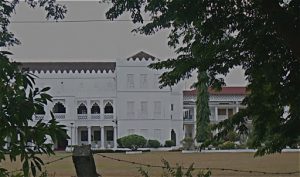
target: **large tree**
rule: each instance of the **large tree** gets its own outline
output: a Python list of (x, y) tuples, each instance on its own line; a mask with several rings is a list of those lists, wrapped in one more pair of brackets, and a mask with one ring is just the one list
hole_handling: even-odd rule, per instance
[[(55, 142), (59, 137), (66, 138), (66, 134), (63, 130), (64, 126), (58, 124), (58, 123), (54, 118), (47, 122), (39, 121), (34, 125), (29, 124), (33, 121), (33, 116), (40, 111), (43, 110), (45, 105), (51, 100), (51, 96), (46, 93), (50, 88), (39, 89), (34, 86), (35, 76), (24, 70), (22, 70), (20, 64), (10, 61), (9, 56), (12, 54), (7, 51), (1, 51), (0, 54), (0, 135), (0, 162), (8, 158), (12, 161), (16, 161), (19, 156), (22, 163), (23, 175), (26, 177), (30, 175), (30, 173), (35, 176), (38, 168), (40, 171), (44, 162), (36, 155), (41, 154), (46, 154), (50, 155), (54, 153), (52, 149), (52, 144), (46, 142), (49, 136)], [(2, 0), (0, 2), (0, 19), (1, 23), (0, 38), (0, 47), (2, 48), (14, 45), (21, 44), (7, 28), (10, 22), (10, 17), (19, 3), (19, 1), (17, 0), (10, 1)], [(47, 13), (47, 18), (61, 19), (66, 11), (65, 7), (60, 5), (56, 4), (55, 0), (39, 0), (37, 1), (31, 0), (26, 1), (31, 7), (37, 6), (44, 7)], [(9, 176), (8, 172), (0, 166), (0, 176)]]
[[(259, 149), (258, 154), (279, 152), (287, 146), (291, 146), (298, 142), (300, 131), (300, 96), (299, 92), (300, 86), (300, 0), (223, 0), (217, 1), (208, 0), (111, 0), (112, 6), (106, 13), (107, 18), (113, 20), (126, 12), (130, 13), (133, 23), (143, 23), (145, 18), (153, 20), (133, 31), (148, 35), (164, 29), (170, 29), (168, 45), (177, 49), (177, 57), (150, 65), (151, 68), (160, 69), (165, 68), (169, 70), (160, 76), (161, 86), (166, 86), (175, 84), (182, 79), (188, 78), (195, 69), (208, 72), (210, 86), (217, 88), (224, 84), (222, 78), (216, 78), (220, 74), (226, 75), (230, 69), (236, 66), (242, 66), (249, 84), (248, 86), (249, 94), (244, 100), (247, 108), (219, 125), (220, 135), (235, 129), (241, 132), (248, 132), (245, 125), (246, 117), (251, 117), (253, 126), (253, 146)], [(285, 108), (288, 108), (287, 114), (284, 115)]]
[(209, 117), (210, 115), (209, 102), (208, 83), (209, 80), (206, 71), (196, 73), (199, 75), (197, 76), (198, 82), (195, 84), (197, 92), (196, 109), (197, 114), (196, 115), (196, 138), (197, 142), (202, 142), (202, 143), (210, 139), (211, 132), (210, 127), (210, 121)]

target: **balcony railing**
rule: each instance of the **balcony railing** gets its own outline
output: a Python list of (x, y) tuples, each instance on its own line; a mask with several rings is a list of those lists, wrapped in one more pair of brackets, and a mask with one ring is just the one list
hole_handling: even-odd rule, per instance
[(54, 113), (54, 118), (57, 119), (65, 119), (65, 113)]
[(78, 119), (82, 120), (83, 119), (87, 119), (88, 118), (87, 114), (78, 114)]
[(33, 117), (35, 117), (35, 120), (39, 120), (44, 119), (44, 116), (46, 115), (42, 114), (37, 114)]
[(113, 114), (111, 113), (109, 114), (104, 114), (104, 119), (113, 119)]
[(99, 114), (91, 114), (91, 119), (101, 119), (101, 115)]
[(193, 116), (191, 115), (186, 115), (188, 116), (184, 116), (183, 119), (187, 121), (192, 121), (193, 120)]

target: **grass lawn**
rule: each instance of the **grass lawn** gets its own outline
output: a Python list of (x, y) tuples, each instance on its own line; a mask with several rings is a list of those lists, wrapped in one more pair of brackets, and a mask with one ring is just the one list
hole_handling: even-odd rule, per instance
[[(201, 153), (183, 154), (180, 152), (146, 152), (148, 153), (127, 155), (124, 153), (108, 153), (102, 154), (110, 157), (154, 165), (162, 165), (161, 159), (165, 159), (170, 162), (170, 164), (174, 166), (177, 164), (187, 167), (194, 162), (194, 168), (229, 168), (243, 170), (251, 170), (271, 172), (288, 172), (300, 170), (300, 153), (293, 152), (269, 155), (254, 158), (253, 153)], [(97, 171), (104, 177), (117, 177), (121, 176), (128, 177), (135, 177), (140, 176), (138, 169), (140, 166), (112, 160), (102, 157), (98, 155), (94, 155)], [(52, 177), (68, 177), (75, 176), (75, 171), (71, 157), (59, 161), (45, 166), (45, 168)], [(254, 177), (261, 176), (292, 177), (299, 177), (300, 174), (288, 175), (268, 175), (252, 173), (240, 173), (224, 171), (216, 171), (212, 170), (212, 176), (229, 177), (233, 176)], [(43, 155), (44, 162), (50, 161), (59, 158), (69, 155), (71, 153), (57, 152), (55, 156), (47, 157)], [(149, 171), (150, 176), (155, 177), (161, 176), (162, 169), (158, 168), (152, 168), (142, 167)], [(11, 163), (7, 161), (2, 164), (10, 170), (14, 170), (21, 167), (20, 163)]]

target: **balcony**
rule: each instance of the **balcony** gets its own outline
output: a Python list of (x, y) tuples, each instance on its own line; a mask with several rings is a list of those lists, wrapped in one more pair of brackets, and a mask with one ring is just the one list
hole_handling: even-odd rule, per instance
[(54, 118), (57, 119), (65, 119), (65, 113), (54, 113)]
[(108, 114), (104, 114), (104, 119), (113, 119), (114, 116), (113, 113), (108, 113), (110, 114), (106, 113)]
[(183, 121), (186, 123), (193, 123), (194, 122), (193, 115), (186, 115), (183, 117)]
[(88, 118), (87, 114), (78, 114), (77, 116), (79, 120), (83, 120)]
[(42, 114), (35, 114), (34, 117), (36, 121), (37, 119), (37, 121), (45, 118), (43, 117), (46, 115)]
[(99, 114), (91, 114), (91, 119), (101, 119), (101, 115)]

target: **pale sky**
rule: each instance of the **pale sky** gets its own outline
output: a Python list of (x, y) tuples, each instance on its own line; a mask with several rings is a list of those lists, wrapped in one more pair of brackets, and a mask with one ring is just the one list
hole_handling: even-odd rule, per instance
[[(129, 22), (119, 21), (115, 22), (107, 21), (106, 22), (52, 23), (12, 23), (9, 28), (16, 36), (20, 40), (22, 44), (18, 46), (11, 47), (8, 49), (14, 53), (13, 58), (18, 61), (71, 61), (111, 61), (131, 56), (140, 51), (144, 51), (160, 59), (164, 59), (176, 56), (173, 49), (169, 48), (167, 44), (167, 37), (168, 31), (163, 31), (151, 36), (145, 36), (138, 34), (131, 33), (131, 30), (138, 26)], [(60, 3), (66, 4), (68, 11), (64, 20), (97, 20), (105, 19), (105, 13), (109, 6), (106, 4), (101, 4), (97, 1), (65, 1)], [(12, 17), (12, 21), (45, 21), (45, 12), (39, 8), (30, 8), (21, 4), (16, 8), (16, 14)], [(233, 70), (225, 79), (228, 86), (242, 86), (246, 85), (243, 72), (240, 68)], [(122, 16), (121, 19), (129, 19), (128, 16)], [(187, 85), (193, 81), (187, 81)]]

